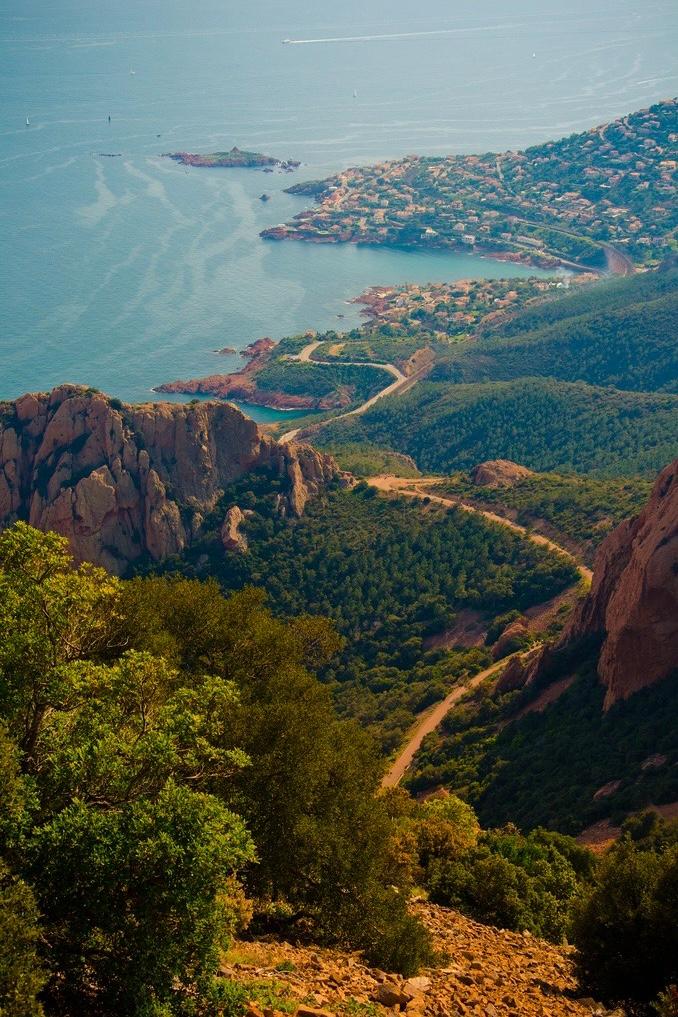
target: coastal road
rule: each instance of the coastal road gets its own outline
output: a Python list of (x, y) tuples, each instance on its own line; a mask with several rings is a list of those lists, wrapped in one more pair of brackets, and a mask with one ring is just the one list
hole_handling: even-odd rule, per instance
[[(577, 561), (571, 553), (550, 539), (528, 530), (516, 523), (494, 513), (471, 506), (458, 499), (430, 494), (425, 488), (441, 482), (440, 477), (425, 477), (409, 479), (395, 477), (388, 475), (379, 475), (366, 479), (369, 484), (381, 491), (419, 499), (428, 498), (430, 502), (455, 507), (476, 514), (519, 533), (534, 543), (559, 553), (574, 561), (582, 579), (589, 583), (592, 578), (592, 571)], [(454, 688), (445, 699), (431, 709), (416, 725), (382, 780), (382, 787), (394, 787), (398, 785), (411, 764), (425, 737), (437, 729), (453, 706), (470, 690), (476, 687), (498, 670), (504, 668), (510, 660), (524, 651), (508, 656), (475, 675), (467, 682)], [(531, 653), (538, 643), (529, 648)]]
[(365, 412), (379, 400), (385, 397), (410, 388), (429, 370), (429, 365), (412, 375), (408, 377), (393, 364), (361, 361), (355, 362), (336, 360), (329, 361), (325, 360), (312, 359), (312, 353), (322, 342), (313, 341), (303, 348), (299, 354), (288, 357), (291, 360), (329, 366), (352, 366), (374, 368), (382, 370), (393, 376), (395, 380), (356, 408), (312, 425), (308, 428), (296, 428), (282, 434), (277, 440), (281, 443), (286, 443), (294, 440), (301, 430), (315, 432), (328, 423), (337, 421), (355, 415), (359, 415)]

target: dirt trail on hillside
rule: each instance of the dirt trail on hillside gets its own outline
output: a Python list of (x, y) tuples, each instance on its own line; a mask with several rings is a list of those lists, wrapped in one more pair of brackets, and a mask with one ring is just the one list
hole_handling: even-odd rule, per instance
[(461, 509), (468, 512), (480, 515), (492, 522), (505, 526), (525, 537), (532, 542), (562, 555), (575, 562), (582, 579), (588, 582), (592, 580), (593, 571), (578, 561), (572, 553), (549, 538), (529, 530), (517, 523), (493, 512), (470, 505), (457, 498), (432, 494), (424, 488), (441, 483), (440, 477), (423, 477), (408, 479), (385, 475), (366, 478), (369, 484), (383, 491), (421, 499), (428, 498), (431, 502)]
[(437, 729), (449, 711), (466, 693), (479, 685), (488, 677), (498, 670), (506, 666), (511, 657), (507, 657), (475, 675), (467, 682), (454, 688), (447, 697), (435, 706), (419, 721), (405, 746), (400, 752), (382, 780), (382, 787), (394, 787), (398, 785), (411, 764), (425, 737)]
[[(439, 477), (424, 477), (408, 479), (387, 475), (369, 477), (367, 483), (384, 492), (415, 498), (460, 509), (480, 515), (493, 522), (513, 530), (536, 544), (561, 554), (575, 562), (582, 579), (590, 583), (592, 571), (577, 561), (571, 553), (550, 539), (527, 530), (518, 524), (494, 513), (468, 505), (455, 498), (431, 494), (426, 488), (441, 482)], [(450, 710), (468, 691), (476, 687), (495, 672), (503, 669), (515, 654), (502, 659), (475, 675), (465, 684), (455, 687), (444, 700), (435, 706), (417, 723), (404, 746), (382, 780), (382, 787), (393, 787), (399, 784), (427, 735), (436, 730)]]

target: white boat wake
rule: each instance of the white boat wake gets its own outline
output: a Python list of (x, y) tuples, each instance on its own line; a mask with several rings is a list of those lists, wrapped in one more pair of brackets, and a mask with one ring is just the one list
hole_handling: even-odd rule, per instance
[(301, 45), (372, 41), (402, 39), (459, 34), (472, 32), (491, 31), (503, 29), (513, 29), (523, 26), (515, 25), (498, 24), (498, 25), (481, 26), (466, 28), (456, 28), (369, 35), (342, 37), (336, 37), (301, 39), (283, 39), (285, 45)]

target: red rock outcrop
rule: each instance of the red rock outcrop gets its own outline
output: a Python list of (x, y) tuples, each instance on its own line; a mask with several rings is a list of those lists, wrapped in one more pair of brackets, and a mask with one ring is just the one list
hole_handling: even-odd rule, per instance
[(605, 633), (597, 672), (607, 689), (605, 708), (666, 677), (678, 666), (678, 459), (659, 474), (648, 503), (637, 518), (625, 521), (606, 538), (597, 554), (591, 591), (574, 616), (564, 636), (569, 640), (595, 632)]
[(557, 656), (587, 637), (596, 637), (602, 640), (597, 672), (606, 690), (605, 709), (636, 692), (669, 676), (678, 666), (678, 463), (677, 459), (659, 474), (647, 505), (636, 518), (624, 521), (604, 541), (597, 552), (591, 590), (576, 610), (556, 645), (544, 649), (538, 658), (530, 660), (519, 672), (514, 664), (502, 684), (515, 688), (531, 684), (545, 674)]
[(228, 509), (221, 528), (220, 535), (225, 551), (242, 553), (246, 552), (248, 548), (248, 544), (246, 536), (240, 530), (240, 526), (245, 520), (247, 515), (251, 514), (247, 509), (244, 514), (237, 504)]
[(510, 487), (522, 480), (533, 475), (533, 471), (521, 465), (508, 460), (498, 459), (482, 463), (473, 468), (471, 475), (474, 485), (490, 488)]
[(125, 572), (128, 564), (147, 554), (155, 560), (180, 552), (200, 530), (204, 513), (215, 506), (225, 485), (254, 468), (263, 466), (288, 481), (280, 503), (281, 511), (300, 515), (308, 499), (337, 473), (332, 459), (304, 445), (278, 444), (235, 407), (225, 403), (125, 405), (102, 394), (66, 384), (48, 393), (28, 394), (11, 403), (0, 404), (0, 528), (22, 517), (38, 528), (55, 530), (69, 538), (76, 558), (96, 562), (117, 573)]

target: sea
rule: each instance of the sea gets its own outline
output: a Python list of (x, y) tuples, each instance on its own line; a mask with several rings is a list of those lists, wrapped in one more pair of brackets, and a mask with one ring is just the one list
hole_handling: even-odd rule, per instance
[[(227, 346), (239, 351), (259, 336), (281, 337), (310, 329), (351, 328), (360, 318), (352, 298), (371, 285), (529, 274), (529, 270), (463, 254), (262, 241), (258, 231), (291, 218), (310, 201), (283, 193), (295, 181), (324, 177), (344, 167), (402, 156), (516, 149), (591, 127), (678, 92), (678, 6), (675, 0), (572, 0), (567, 4), (540, 0), (254, 0), (0, 0), (0, 400), (70, 381), (94, 386), (129, 402), (153, 399), (153, 387), (164, 381), (238, 369), (242, 358), (213, 352)], [(187, 169), (161, 156), (168, 151), (219, 151), (235, 146), (303, 163), (294, 174), (239, 170)], [(252, 410), (258, 420), (280, 417), (279, 411)]]

